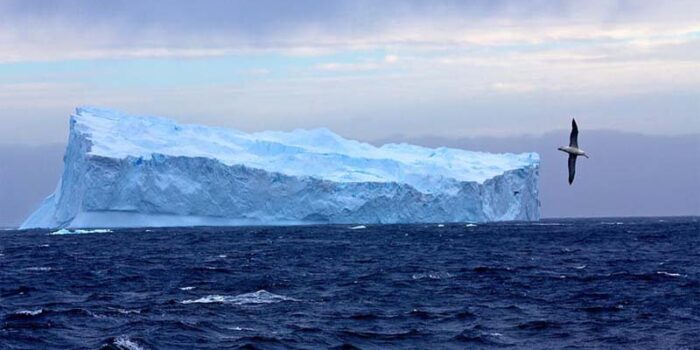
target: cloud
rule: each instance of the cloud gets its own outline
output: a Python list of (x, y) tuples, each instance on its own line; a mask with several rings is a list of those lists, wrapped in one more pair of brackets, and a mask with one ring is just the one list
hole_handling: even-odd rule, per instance
[(335, 62), (321, 63), (316, 65), (315, 68), (320, 71), (343, 72), (359, 72), (385, 69), (399, 62), (399, 56), (395, 55), (385, 55), (382, 60), (370, 59), (359, 62), (353, 62), (349, 63), (345, 62)]
[(134, 1), (115, 0), (108, 3), (89, 1), (6, 0), (0, 3), (0, 62), (48, 60), (165, 57), (201, 58), (271, 51), (292, 54), (319, 54), (342, 50), (391, 49), (432, 50), (497, 46), (571, 44), (602, 44), (616, 41), (653, 44), (665, 40), (683, 40), (700, 32), (700, 3), (692, 1), (659, 2), (651, 1), (624, 2), (620, 1), (551, 1), (541, 2), (501, 1), (319, 1), (306, 0), (289, 2), (281, 0), (239, 1)]
[(390, 64), (391, 64), (395, 63), (399, 61), (399, 57), (396, 55), (386, 55), (384, 58), (384, 62)]
[(495, 91), (508, 93), (513, 92), (527, 92), (534, 91), (536, 87), (532, 84), (512, 82), (497, 82), (493, 84), (492, 83), (492, 87)]
[(700, 55), (700, 1), (518, 1), (512, 0), (436, 1), (310, 0), (288, 1), (155, 1), (0, 0), (0, 103), (5, 114), (0, 116), (5, 140), (63, 140), (64, 118), (78, 104), (106, 105), (138, 113), (170, 115), (188, 121), (253, 130), (327, 126), (353, 137), (382, 137), (395, 133), (414, 135), (429, 131), (446, 135), (536, 133), (554, 128), (558, 115), (595, 113), (588, 121), (589, 127), (625, 127), (638, 132), (678, 133), (698, 129), (696, 100), (700, 90), (700, 71), (696, 68)]
[(346, 72), (353, 72), (375, 70), (381, 68), (380, 64), (374, 62), (354, 63), (342, 63), (332, 62), (330, 63), (325, 63), (316, 65), (316, 69), (323, 71)]

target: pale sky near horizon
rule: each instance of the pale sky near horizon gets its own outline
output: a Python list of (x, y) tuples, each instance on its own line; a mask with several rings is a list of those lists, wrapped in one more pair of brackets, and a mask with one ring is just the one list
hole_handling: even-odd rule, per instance
[(183, 122), (225, 126), (245, 130), (328, 127), (345, 136), (367, 140), (398, 136), (438, 135), (442, 137), (531, 134), (566, 128), (572, 114), (587, 129), (612, 129), (648, 134), (673, 135), (700, 132), (700, 2), (696, 1), (294, 1), (47, 1), (0, 0), (0, 144), (36, 144), (66, 141), (68, 116), (77, 105), (101, 105), (134, 113), (170, 116)]

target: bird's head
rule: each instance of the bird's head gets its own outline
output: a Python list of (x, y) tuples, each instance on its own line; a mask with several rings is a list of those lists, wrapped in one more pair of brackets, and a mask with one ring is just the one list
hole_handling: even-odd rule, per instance
[(565, 151), (565, 150), (563, 146), (561, 147), (560, 147), (557, 149), (561, 151)]

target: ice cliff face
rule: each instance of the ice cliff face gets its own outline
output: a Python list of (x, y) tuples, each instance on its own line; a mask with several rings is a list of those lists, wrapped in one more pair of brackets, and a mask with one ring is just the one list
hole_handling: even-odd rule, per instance
[(539, 156), (535, 153), (517, 154), (491, 154), (444, 148), (430, 149), (406, 144), (388, 144), (381, 147), (345, 139), (326, 129), (249, 133), (219, 128), (179, 124), (164, 118), (128, 116), (115, 111), (95, 108), (78, 108), (71, 117), (69, 141), (65, 157), (65, 169), (57, 188), (25, 222), (21, 228), (180, 226), (207, 225), (257, 225), (331, 223), (478, 222), (504, 220), (539, 220), (538, 181)]

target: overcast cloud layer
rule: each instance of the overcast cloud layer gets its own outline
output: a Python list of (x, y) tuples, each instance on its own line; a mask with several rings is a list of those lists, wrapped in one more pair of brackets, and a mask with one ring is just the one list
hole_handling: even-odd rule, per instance
[(203, 1), (0, 1), (0, 131), (4, 143), (32, 143), (64, 142), (68, 115), (77, 104), (105, 105), (136, 113), (167, 115), (183, 121), (253, 130), (327, 126), (348, 137), (375, 139), (394, 135), (417, 136), (428, 134), (450, 137), (489, 135), (537, 134), (566, 126), (571, 115), (576, 115), (585, 129), (607, 128), (651, 134), (673, 135), (700, 131), (700, 68), (700, 1)]

